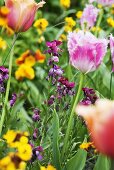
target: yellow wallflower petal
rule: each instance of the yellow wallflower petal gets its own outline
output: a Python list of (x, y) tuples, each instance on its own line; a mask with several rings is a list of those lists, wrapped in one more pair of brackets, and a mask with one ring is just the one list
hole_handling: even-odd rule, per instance
[(26, 58), (24, 64), (28, 66), (30, 66), (30, 67), (35, 65), (35, 58), (32, 56), (30, 56)]
[(69, 8), (71, 3), (70, 0), (60, 0), (61, 7), (62, 6), (65, 8)]
[(12, 130), (8, 130), (8, 131), (3, 137), (7, 142), (8, 144), (13, 142), (17, 134), (16, 132)]

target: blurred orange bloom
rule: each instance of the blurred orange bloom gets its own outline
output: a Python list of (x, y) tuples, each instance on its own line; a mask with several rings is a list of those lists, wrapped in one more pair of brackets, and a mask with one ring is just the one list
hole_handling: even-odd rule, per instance
[(36, 61), (40, 62), (38, 63), (43, 63), (45, 60), (46, 56), (44, 54), (43, 55), (39, 49), (35, 52), (35, 57)]
[(87, 126), (89, 130), (92, 140), (93, 141), (96, 148), (102, 153), (108, 156), (113, 157), (114, 157), (114, 101), (112, 101), (105, 99), (100, 99), (98, 100), (97, 100), (96, 104), (91, 106), (84, 106), (80, 105), (76, 108), (76, 112), (86, 120)]

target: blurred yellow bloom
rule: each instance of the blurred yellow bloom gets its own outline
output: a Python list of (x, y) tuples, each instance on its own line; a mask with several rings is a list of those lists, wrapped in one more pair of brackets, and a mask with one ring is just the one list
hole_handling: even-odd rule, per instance
[(80, 28), (76, 28), (75, 30), (76, 32), (80, 31)]
[(99, 27), (93, 27), (92, 26), (91, 31), (95, 32), (96, 31), (100, 32), (101, 30), (101, 28)]
[(39, 34), (42, 34), (46, 29), (49, 24), (47, 20), (45, 18), (41, 18), (41, 19), (36, 20), (34, 24), (34, 27), (36, 27), (38, 31)]
[(72, 17), (66, 17), (65, 20), (65, 27), (64, 28), (65, 32), (67, 32), (72, 31), (73, 27), (77, 24), (76, 23), (73, 19)]
[(25, 60), (24, 64), (31, 67), (35, 65), (36, 61), (35, 62), (35, 57), (31, 56), (28, 56)]
[(80, 149), (85, 149), (86, 150), (91, 146), (92, 146), (93, 143), (91, 142), (85, 142), (80, 145)]
[(65, 34), (61, 34), (59, 38), (59, 42), (60, 40), (62, 42), (67, 40), (67, 38)]
[(56, 170), (52, 165), (48, 165), (46, 169), (43, 165), (42, 167), (41, 165), (40, 170)]
[(23, 144), (22, 146), (21, 144), (19, 148), (18, 146), (18, 151), (17, 155), (24, 161), (27, 161), (31, 159), (32, 155), (32, 149), (30, 145), (28, 144)]
[(9, 12), (9, 9), (7, 7), (3, 6), (1, 7), (0, 8), (0, 26), (6, 26), (7, 24), (7, 16)]
[(15, 74), (17, 80), (22, 80), (23, 78), (27, 78), (31, 80), (34, 79), (35, 75), (34, 69), (31, 67), (27, 65), (23, 64), (21, 65), (20, 66), (16, 72), (15, 73)]
[(98, 8), (101, 9), (102, 7), (102, 5), (100, 4), (98, 4)]
[(7, 44), (5, 40), (3, 40), (0, 36), (0, 49), (5, 50), (7, 48)]
[(45, 41), (45, 40), (44, 36), (40, 36), (42, 37), (38, 38), (38, 43), (40, 44)]
[(113, 18), (109, 17), (107, 20), (107, 23), (112, 27), (114, 27), (114, 22)]
[(7, 132), (3, 137), (7, 142), (8, 144), (12, 143), (15, 139), (17, 134), (16, 132), (12, 130), (8, 130)]
[(60, 0), (61, 7), (62, 6), (65, 8), (69, 8), (70, 6), (70, 2), (71, 4), (70, 0)]
[(82, 16), (83, 12), (81, 11), (78, 11), (76, 14), (76, 16), (79, 20)]

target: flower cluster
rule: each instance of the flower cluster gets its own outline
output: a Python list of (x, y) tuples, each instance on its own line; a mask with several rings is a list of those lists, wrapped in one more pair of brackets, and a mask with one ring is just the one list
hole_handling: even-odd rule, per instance
[(45, 31), (49, 23), (48, 22), (45, 18), (41, 18), (37, 20), (36, 20), (34, 24), (34, 26), (37, 30), (40, 35)]
[(50, 54), (52, 54), (51, 58), (48, 61), (48, 65), (51, 66), (51, 67), (48, 74), (47, 80), (50, 80), (51, 78), (52, 84), (56, 86), (56, 95), (51, 95), (47, 103), (48, 105), (52, 105), (56, 99), (60, 102), (62, 98), (66, 96), (66, 95), (73, 96), (75, 94), (73, 90), (73, 89), (75, 85), (75, 83), (67, 81), (69, 80), (63, 76), (64, 71), (63, 70), (60, 66), (57, 65), (57, 64), (59, 61), (59, 57), (60, 53), (58, 52), (62, 51), (58, 46), (62, 44), (60, 43), (62, 42), (54, 40), (56, 41), (48, 42), (47, 45), (49, 48), (50, 49), (46, 51)]
[(85, 87), (85, 88), (82, 89), (84, 93), (84, 99), (79, 103), (83, 105), (88, 105), (95, 104), (95, 103), (98, 98), (95, 93), (94, 89)]
[(5, 50), (7, 48), (7, 44), (5, 40), (1, 37), (0, 38), (0, 49)]
[(76, 25), (76, 21), (72, 19), (74, 18), (71, 17), (66, 17), (65, 20), (65, 27), (64, 28), (65, 32), (68, 32), (73, 30), (73, 29)]
[(71, 3), (70, 0), (60, 0), (60, 2), (61, 6), (65, 8), (65, 9), (69, 8)]
[(18, 169), (25, 170), (26, 166), (26, 162), (30, 160), (32, 156), (32, 150), (31, 146), (28, 142), (28, 132), (23, 132), (11, 130), (9, 130), (3, 137), (6, 141), (6, 142), (10, 148), (14, 148), (16, 149), (15, 152), (9, 152), (8, 155), (0, 160), (0, 169), (3, 170), (11, 169), (14, 170)]
[(8, 71), (9, 73), (8, 69), (2, 66), (0, 66), (0, 91), (1, 93), (5, 92), (5, 89), (4, 84), (5, 80), (7, 80), (9, 76), (8, 75)]
[(96, 2), (104, 6), (112, 6), (110, 5), (114, 4), (114, 0), (88, 0), (91, 2), (89, 3)]
[(29, 50), (25, 51), (16, 61), (16, 64), (20, 66), (19, 67), (17, 71), (16, 70), (15, 75), (17, 80), (22, 80), (23, 78), (34, 79), (35, 75), (35, 73), (33, 67), (34, 66), (36, 62), (43, 63), (45, 59), (45, 54), (44, 56), (38, 48), (35, 53)]

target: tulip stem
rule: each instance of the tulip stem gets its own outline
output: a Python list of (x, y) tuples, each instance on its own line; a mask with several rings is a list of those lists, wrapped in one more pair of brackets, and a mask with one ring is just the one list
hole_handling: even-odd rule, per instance
[(13, 42), (12, 43), (12, 47), (10, 52), (9, 67), (9, 76), (7, 84), (5, 97), (4, 101), (3, 110), (2, 108), (2, 113), (0, 121), (0, 137), (2, 132), (2, 131), (5, 118), (6, 114), (7, 105), (8, 101), (9, 94), (11, 79), (12, 67), (13, 57), (13, 53), (15, 42), (17, 38), (17, 36), (18, 35), (14, 34)]
[(96, 26), (96, 30), (95, 35), (97, 38), (98, 34), (98, 29), (100, 26), (103, 16), (104, 12), (103, 9), (101, 9), (98, 20)]
[(112, 96), (112, 94), (111, 96), (112, 90), (112, 84), (113, 72), (111, 72), (110, 83), (110, 100)]
[(111, 159), (111, 165), (110, 170), (114, 170), (114, 159)]
[(80, 76), (80, 81), (78, 91), (76, 96), (75, 97), (73, 105), (70, 116), (67, 128), (65, 137), (64, 142), (64, 144), (62, 154), (62, 159), (64, 159), (64, 156), (66, 151), (68, 147), (68, 142), (70, 134), (72, 129), (73, 123), (73, 118), (76, 106), (78, 103), (79, 99), (83, 84), (84, 78), (84, 74), (81, 73)]

